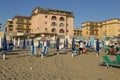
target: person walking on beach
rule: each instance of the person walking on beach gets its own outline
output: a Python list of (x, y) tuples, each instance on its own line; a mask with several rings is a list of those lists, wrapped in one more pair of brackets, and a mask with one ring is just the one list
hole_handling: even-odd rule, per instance
[(83, 54), (83, 49), (84, 47), (83, 42), (81, 42), (79, 47), (80, 53), (81, 54)]
[(97, 39), (96, 44), (96, 54), (98, 57), (100, 48), (99, 43), (99, 39)]

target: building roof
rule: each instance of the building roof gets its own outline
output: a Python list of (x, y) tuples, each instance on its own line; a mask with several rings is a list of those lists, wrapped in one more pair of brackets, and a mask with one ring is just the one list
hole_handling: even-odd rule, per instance
[(20, 16), (16, 15), (18, 16), (14, 16), (13, 20), (16, 18), (21, 18), (28, 19), (32, 19), (30, 17), (26, 16)]
[[(73, 18), (73, 12), (71, 11), (60, 10), (47, 8), (36, 7), (32, 12), (33, 12), (37, 9), (38, 9), (38, 13), (36, 14), (40, 13), (51, 14), (54, 14), (50, 12), (53, 12), (64, 13), (65, 14), (69, 16), (72, 16)], [(31, 17), (33, 15), (32, 13)], [(57, 14), (58, 13), (56, 13), (56, 14)]]

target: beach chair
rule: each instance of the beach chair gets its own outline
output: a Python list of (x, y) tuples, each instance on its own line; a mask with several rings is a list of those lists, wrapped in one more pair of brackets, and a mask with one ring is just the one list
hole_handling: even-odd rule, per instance
[(41, 53), (41, 58), (43, 58), (43, 56), (47, 54), (47, 46), (43, 46)]
[(77, 48), (73, 51), (72, 49), (72, 56), (73, 58), (75, 54), (76, 55), (80, 54), (80, 52), (78, 48)]
[(107, 67), (112, 66), (116, 67), (120, 67), (120, 63), (119, 65), (116, 61), (111, 61), (109, 57), (108, 56), (104, 56), (102, 57), (104, 60), (105, 61), (100, 64), (102, 65), (106, 65)]
[(116, 63), (120, 64), (120, 55), (117, 55), (116, 58)]

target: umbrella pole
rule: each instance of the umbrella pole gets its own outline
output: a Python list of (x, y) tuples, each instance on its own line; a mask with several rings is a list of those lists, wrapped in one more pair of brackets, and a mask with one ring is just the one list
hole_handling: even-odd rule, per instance
[(72, 53), (72, 59), (74, 57), (74, 53)]
[(41, 58), (43, 58), (43, 54), (41, 54)]
[(5, 60), (5, 54), (3, 54), (3, 60)]
[(57, 55), (59, 55), (59, 51), (57, 51)]

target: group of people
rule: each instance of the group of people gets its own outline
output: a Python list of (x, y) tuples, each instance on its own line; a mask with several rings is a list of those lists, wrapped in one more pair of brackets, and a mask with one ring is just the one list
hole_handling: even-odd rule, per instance
[[(78, 53), (82, 54), (86, 54), (87, 52), (87, 47), (85, 42), (80, 42), (79, 45), (79, 50), (80, 52)], [(96, 50), (95, 48), (96, 52), (97, 57), (99, 55), (100, 47), (100, 43), (98, 38), (96, 41)]]

